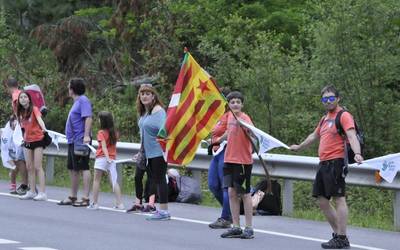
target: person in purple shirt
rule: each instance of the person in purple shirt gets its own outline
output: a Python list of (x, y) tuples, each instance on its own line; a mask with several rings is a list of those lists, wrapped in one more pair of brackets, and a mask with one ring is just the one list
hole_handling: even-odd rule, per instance
[[(70, 196), (65, 199), (60, 201), (57, 205), (72, 205), (78, 207), (88, 207), (90, 202), (89, 198), (91, 174), (89, 168), (89, 160), (90, 154), (84, 155), (77, 154), (77, 148), (82, 145), (91, 143), (92, 113), (92, 105), (89, 99), (84, 95), (85, 91), (85, 83), (83, 79), (79, 78), (74, 78), (69, 81), (68, 89), (69, 87), (69, 94), (72, 98), (74, 102), (70, 110), (66, 124), (65, 131), (68, 143), (68, 155), (67, 166), (70, 172), (71, 184), (71, 191)], [(77, 200), (77, 196), (79, 185), (79, 181), (80, 173), (82, 173), (83, 179), (83, 196), (80, 201)]]

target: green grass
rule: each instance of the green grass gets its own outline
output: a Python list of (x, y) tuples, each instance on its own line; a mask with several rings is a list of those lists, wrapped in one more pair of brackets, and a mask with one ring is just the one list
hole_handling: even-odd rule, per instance
[[(349, 208), (349, 225), (395, 231), (393, 224), (393, 207), (394, 191), (376, 188), (349, 186), (347, 188), (347, 201)], [(311, 195), (312, 186), (312, 182), (294, 181), (294, 210), (293, 217), (312, 220), (326, 221), (323, 215), (320, 211), (314, 199)], [(46, 185), (50, 185), (70, 188), (70, 182), (69, 174), (67, 170), (65, 158), (55, 158), (54, 181)], [(131, 195), (133, 201), (134, 187), (134, 167), (123, 166), (123, 184), (122, 191), (124, 194)], [(203, 197), (201, 205), (215, 207), (220, 206), (208, 189), (207, 182), (207, 173), (203, 172), (201, 176), (201, 188), (203, 191)], [(107, 178), (102, 178), (101, 192), (111, 192), (112, 190)], [(0, 169), (0, 179), (9, 181), (8, 170), (2, 167)], [(180, 171), (182, 175), (191, 175), (189, 170), (182, 168)], [(253, 176), (252, 181), (253, 186), (262, 178)], [(46, 166), (46, 156), (43, 165)], [(91, 167), (95, 163), (92, 160)]]

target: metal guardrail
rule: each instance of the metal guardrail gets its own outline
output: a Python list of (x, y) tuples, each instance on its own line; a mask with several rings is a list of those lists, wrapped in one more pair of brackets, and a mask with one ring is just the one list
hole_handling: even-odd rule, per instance
[[(293, 180), (313, 181), (319, 161), (317, 157), (296, 156), (292, 155), (272, 154), (264, 154), (263, 158), (267, 165), (268, 170), (272, 178), (279, 178), (283, 179), (283, 190), (282, 194), (283, 200), (283, 215), (292, 215), (293, 211)], [(379, 184), (375, 184), (374, 170), (362, 167), (350, 167), (348, 176), (346, 178), (346, 183), (350, 185), (363, 186), (388, 189), (394, 190), (393, 206), (394, 214), (394, 225), (396, 230), (400, 230), (400, 176), (397, 176), (392, 183), (383, 182)], [(47, 156), (46, 179), (50, 182), (53, 180), (54, 172), (54, 157), (66, 157), (68, 144), (62, 138), (59, 142), (59, 150), (52, 144), (43, 152)], [(200, 179), (201, 171), (207, 171), (211, 160), (211, 156), (207, 155), (207, 150), (199, 148), (194, 159), (187, 168), (191, 170), (194, 178)], [(117, 142), (117, 159), (129, 159), (140, 150), (140, 143)], [(252, 174), (258, 176), (264, 176), (265, 174), (258, 157), (254, 157), (254, 161)], [(121, 177), (122, 170), (118, 167), (118, 173)], [(92, 146), (97, 147), (97, 141), (94, 141)], [(122, 183), (122, 178), (119, 178), (120, 185)]]

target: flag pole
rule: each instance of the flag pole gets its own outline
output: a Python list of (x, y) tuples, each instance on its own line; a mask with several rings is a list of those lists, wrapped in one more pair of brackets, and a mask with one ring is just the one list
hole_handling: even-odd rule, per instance
[(266, 174), (267, 188), (266, 192), (270, 194), (272, 193), (272, 189), (270, 175), (267, 169), (267, 167), (263, 159), (259, 153), (258, 153), (257, 147), (251, 137), (249, 133), (240, 123), (236, 115), (233, 111), (228, 104), (228, 107), (229, 111), (233, 114), (234, 118), (239, 122), (240, 126), (244, 132), (246, 136), (251, 143), (252, 147), (257, 150), (257, 152), (256, 153)]

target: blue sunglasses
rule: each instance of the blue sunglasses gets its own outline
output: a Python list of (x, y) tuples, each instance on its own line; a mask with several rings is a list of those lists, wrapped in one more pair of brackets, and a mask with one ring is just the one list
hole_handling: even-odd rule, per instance
[(333, 102), (335, 101), (337, 97), (335, 96), (328, 96), (326, 97), (322, 97), (321, 100), (322, 103), (327, 103), (329, 100), (329, 102)]

